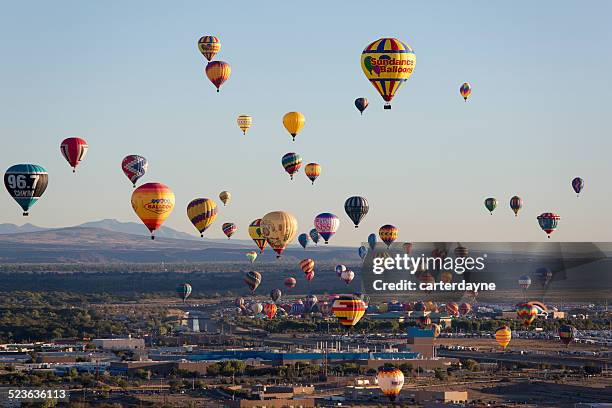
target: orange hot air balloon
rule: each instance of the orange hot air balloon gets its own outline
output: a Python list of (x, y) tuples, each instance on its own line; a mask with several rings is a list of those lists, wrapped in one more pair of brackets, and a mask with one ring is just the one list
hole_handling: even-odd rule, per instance
[(160, 227), (173, 210), (175, 203), (175, 197), (173, 192), (166, 185), (159, 183), (146, 183), (134, 190), (131, 200), (133, 209), (151, 233), (151, 239), (154, 239), (153, 232)]
[(505, 350), (506, 346), (507, 347), (511, 340), (511, 331), (509, 327), (507, 326), (503, 326), (495, 331), (495, 338), (498, 344)]
[(314, 271), (315, 263), (313, 259), (308, 258), (301, 261), (300, 261), (299, 265), (303, 272), (307, 275), (312, 272)]
[(388, 397), (390, 401), (394, 401), (400, 393), (405, 381), (403, 372), (399, 368), (395, 367), (390, 367), (382, 366), (378, 368), (377, 377), (377, 381), (380, 388), (384, 395)]
[(216, 87), (219, 93), (219, 89), (224, 82), (229, 79), (231, 72), (231, 66), (227, 63), (223, 61), (212, 61), (207, 64), (205, 71), (208, 78)]
[(308, 163), (305, 168), (305, 172), (306, 176), (310, 179), (313, 185), (315, 181), (319, 176), (321, 172), (321, 166), (317, 163)]
[(275, 316), (277, 312), (277, 307), (275, 303), (267, 303), (263, 305), (263, 310), (266, 315), (268, 319), (273, 319)]
[(284, 115), (283, 120), (283, 124), (286, 129), (291, 135), (294, 141), (296, 136), (300, 132), (303, 127), (305, 123), (305, 118), (303, 114), (299, 112), (289, 112)]

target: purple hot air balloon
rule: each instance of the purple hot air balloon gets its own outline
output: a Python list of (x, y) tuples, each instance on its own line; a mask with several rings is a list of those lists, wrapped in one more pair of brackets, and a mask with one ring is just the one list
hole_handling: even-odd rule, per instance
[(355, 103), (356, 108), (360, 111), (361, 114), (363, 114), (363, 111), (368, 107), (369, 103), (367, 99), (362, 97), (363, 98), (357, 98), (354, 103)]
[(335, 233), (338, 229), (339, 225), (339, 219), (336, 215), (329, 213), (321, 213), (315, 217), (314, 222), (315, 229), (324, 240), (327, 245), (329, 240)]
[(572, 186), (578, 197), (580, 193), (584, 187), (584, 181), (583, 179), (579, 177), (575, 177), (572, 181)]

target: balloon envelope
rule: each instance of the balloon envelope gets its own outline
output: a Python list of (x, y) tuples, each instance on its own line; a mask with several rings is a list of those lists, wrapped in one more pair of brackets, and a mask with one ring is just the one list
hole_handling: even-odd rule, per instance
[(324, 240), (327, 245), (329, 240), (334, 234), (335, 234), (339, 227), (339, 219), (336, 215), (329, 213), (321, 213), (315, 217), (314, 222), (315, 228), (319, 234)]
[(12, 166), (5, 172), (4, 179), (5, 186), (10, 195), (19, 205), (23, 210), (23, 215), (27, 216), (31, 207), (43, 196), (48, 184), (48, 173), (42, 166), (35, 164), (18, 164)]
[(217, 205), (212, 199), (204, 198), (196, 198), (189, 203), (187, 207), (187, 213), (188, 217), (196, 229), (200, 232), (201, 236), (210, 226), (216, 219), (217, 215)]
[(210, 62), (214, 57), (221, 49), (221, 44), (218, 38), (214, 36), (202, 36), (198, 41), (198, 48), (202, 55)]
[(135, 188), (136, 183), (146, 172), (148, 168), (148, 163), (147, 159), (142, 156), (136, 155), (127, 155), (122, 161), (121, 167), (124, 173), (128, 179), (132, 182)]
[(261, 225), (262, 233), (271, 247), (277, 254), (278, 259), (288, 244), (294, 240), (297, 234), (298, 225), (297, 221), (293, 215), (287, 212), (281, 211), (275, 211), (265, 215), (262, 219)]
[(131, 200), (132, 206), (135, 212), (151, 233), (151, 238), (154, 239), (153, 232), (160, 227), (173, 210), (175, 203), (175, 196), (171, 189), (162, 183), (146, 183), (137, 188), (133, 191)]
[(76, 168), (79, 164), (84, 158), (88, 150), (88, 144), (84, 139), (76, 137), (71, 137), (63, 140), (60, 146), (60, 149), (63, 156), (68, 162), (71, 167), (72, 167), (74, 172)]

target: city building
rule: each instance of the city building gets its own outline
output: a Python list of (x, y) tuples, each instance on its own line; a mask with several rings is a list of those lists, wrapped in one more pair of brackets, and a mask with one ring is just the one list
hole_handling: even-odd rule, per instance
[(144, 339), (138, 338), (126, 337), (128, 338), (117, 338), (97, 339), (93, 339), (92, 342), (95, 346), (104, 350), (121, 351), (140, 350), (144, 350), (145, 346)]

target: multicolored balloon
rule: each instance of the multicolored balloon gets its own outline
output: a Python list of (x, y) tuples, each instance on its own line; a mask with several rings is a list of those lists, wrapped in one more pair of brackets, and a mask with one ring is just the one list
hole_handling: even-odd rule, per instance
[(579, 177), (575, 177), (572, 181), (572, 187), (575, 192), (576, 192), (578, 198), (580, 193), (584, 187), (584, 181), (583, 179)]
[(521, 198), (517, 196), (513, 196), (510, 201), (510, 207), (513, 211), (515, 214), (515, 216), (518, 216), (518, 213), (521, 208), (522, 208), (523, 204), (522, 200)]
[(559, 327), (558, 333), (560, 338), (560, 341), (564, 344), (569, 347), (569, 345), (573, 340), (575, 336), (576, 330), (576, 328), (572, 326), (567, 324), (564, 324)]
[(360, 298), (353, 295), (342, 295), (335, 299), (332, 306), (332, 312), (338, 320), (343, 326), (354, 326), (359, 322), (365, 313), (367, 307), (364, 302)]
[(538, 279), (542, 285), (543, 286), (547, 286), (550, 281), (551, 281), (553, 276), (553, 272), (547, 267), (541, 267), (536, 270), (536, 274), (538, 277)]
[(357, 98), (354, 103), (357, 109), (360, 111), (361, 115), (362, 115), (366, 108), (368, 107), (369, 103), (367, 99), (365, 98)]
[(284, 279), (284, 284), (287, 288), (291, 289), (295, 287), (297, 283), (296, 279), (292, 277), (291, 277)]
[(261, 279), (262, 277), (260, 273), (256, 271), (250, 271), (245, 274), (244, 281), (246, 285), (250, 288), (251, 292), (255, 292), (255, 291), (260, 284), (261, 283)]
[(304, 312), (305, 308), (305, 307), (302, 301), (300, 300), (299, 300), (292, 304), (290, 311), (290, 314), (295, 316), (299, 316), (300, 315)]
[(48, 174), (45, 168), (36, 164), (16, 164), (7, 169), (4, 176), (4, 184), (11, 197), (16, 201), (23, 210), (23, 216), (28, 216), (30, 208), (43, 196), (48, 184)]
[(258, 256), (257, 252), (253, 251), (250, 251), (245, 254), (246, 256), (250, 261), (252, 264), (256, 260)]
[(308, 274), (314, 271), (315, 263), (313, 259), (309, 258), (300, 261), (299, 265), (302, 270), (304, 274)]
[(470, 96), (472, 91), (471, 88), (470, 84), (467, 82), (466, 82), (462, 84), (460, 88), (460, 93), (466, 102), (469, 96)]
[(424, 315), (417, 317), (416, 321), (417, 321), (418, 326), (423, 329), (426, 328), (431, 325), (431, 318), (427, 315)]
[(331, 213), (321, 213), (315, 217), (314, 222), (314, 226), (318, 233), (324, 240), (325, 244), (328, 244), (329, 240), (337, 231), (339, 227), (340, 220), (337, 216)]
[(237, 119), (237, 123), (239, 128), (243, 131), (243, 135), (246, 135), (246, 131), (251, 127), (252, 123), (252, 117), (248, 115), (239, 115)]
[(297, 239), (298, 239), (298, 242), (305, 250), (308, 245), (310, 241), (310, 238), (308, 234), (304, 233), (303, 233), (299, 235)]
[(459, 307), (457, 303), (453, 302), (448, 302), (450, 303), (446, 303), (445, 308), (448, 314), (452, 316), (458, 316), (459, 314)]
[(497, 342), (502, 348), (504, 351), (510, 342), (512, 336), (510, 328), (507, 326), (503, 326), (499, 328), (498, 328), (495, 333), (495, 338)]
[(299, 112), (287, 112), (283, 117), (283, 124), (286, 130), (291, 134), (293, 141), (295, 141), (295, 138), (300, 131), (303, 127), (305, 123), (305, 118), (303, 114)]
[(214, 36), (202, 36), (198, 41), (198, 48), (202, 55), (210, 62), (221, 49), (221, 44), (218, 38)]
[(217, 205), (212, 199), (204, 198), (196, 198), (189, 203), (187, 207), (187, 213), (188, 217), (192, 223), (200, 233), (202, 238), (204, 233), (216, 219), (217, 215)]
[(345, 282), (347, 285), (351, 283), (353, 280), (355, 276), (354, 272), (352, 270), (348, 269), (347, 269), (343, 271), (342, 270), (341, 277), (340, 275), (341, 280)]
[(347, 267), (345, 265), (341, 264), (337, 265), (336, 264), (335, 271), (336, 275), (339, 277), (341, 277), (342, 272), (346, 271), (347, 269)]
[(229, 240), (233, 234), (237, 231), (237, 225), (233, 223), (225, 223), (223, 224), (222, 225), (222, 230), (223, 232), (227, 237)]
[(265, 237), (268, 243), (277, 254), (277, 258), (279, 258), (287, 245), (293, 241), (297, 235), (298, 225), (297, 221), (293, 215), (287, 212), (281, 211), (275, 211), (267, 214), (262, 218), (261, 227), (263, 236)]
[(344, 207), (346, 213), (353, 222), (355, 227), (358, 228), (358, 226), (361, 221), (367, 214), (369, 210), (369, 205), (367, 199), (364, 197), (358, 196), (354, 196), (348, 198), (345, 202)]
[(184, 302), (186, 302), (187, 298), (191, 295), (192, 291), (192, 286), (188, 283), (184, 283), (177, 286), (176, 291), (179, 296), (183, 301)]
[(485, 204), (486, 209), (490, 211), (491, 215), (497, 206), (497, 200), (494, 198), (490, 198), (492, 197), (485, 199), (484, 206)]
[(173, 210), (175, 203), (175, 196), (171, 189), (162, 183), (147, 183), (142, 185), (133, 191), (131, 199), (132, 207), (138, 216), (151, 233), (151, 239), (154, 239), (154, 231), (160, 228), (163, 223)]
[(263, 252), (267, 242), (262, 232), (261, 227), (261, 219), (254, 219), (249, 226), (249, 235), (254, 242), (255, 242), (261, 253)]
[(218, 92), (223, 83), (227, 81), (231, 74), (231, 66), (227, 62), (221, 61), (213, 61), (208, 63), (206, 67), (205, 72), (208, 78), (213, 84), (217, 88), (217, 92)]
[(143, 176), (144, 176), (148, 168), (148, 163), (147, 159), (142, 156), (136, 155), (127, 155), (122, 161), (121, 167), (124, 173), (129, 180), (133, 183), (133, 187), (136, 188), (136, 182)]
[(517, 305), (516, 311), (518, 318), (522, 320), (524, 326), (527, 327), (534, 321), (537, 315), (537, 310), (535, 306), (529, 303), (521, 303)]
[(416, 55), (410, 47), (396, 38), (382, 38), (369, 44), (362, 53), (361, 58), (361, 67), (366, 77), (376, 89), (386, 103), (384, 109), (391, 109), (390, 101), (391, 101), (400, 87), (413, 73), (416, 63)]
[(268, 319), (273, 319), (275, 316), (277, 312), (277, 305), (274, 303), (267, 303), (263, 305), (263, 311), (266, 315)]
[(282, 158), (281, 163), (286, 172), (290, 175), (290, 179), (293, 180), (293, 175), (301, 169), (302, 159), (299, 154), (292, 152), (285, 154)]
[(550, 236), (558, 226), (558, 222), (561, 217), (556, 214), (548, 212), (549, 213), (543, 213), (537, 217), (538, 222), (542, 230), (547, 233), (548, 239)]
[(320, 239), (320, 235), (319, 234), (315, 228), (314, 228), (310, 230), (309, 235), (315, 245), (317, 245)]
[(526, 291), (530, 286), (531, 284), (531, 278), (527, 275), (522, 275), (519, 279), (518, 281), (519, 287)]
[(368, 242), (368, 244), (371, 250), (374, 250), (377, 242), (377, 237), (375, 233), (370, 233), (367, 240)]
[(402, 371), (396, 367), (382, 366), (378, 368), (377, 375), (377, 382), (384, 395), (388, 397), (390, 401), (395, 401), (397, 397), (400, 393), (404, 384), (404, 375)]
[(305, 173), (307, 177), (311, 180), (312, 184), (313, 185), (314, 185), (314, 181), (320, 176), (321, 170), (321, 166), (317, 163), (308, 163), (305, 167)]
[(281, 299), (282, 293), (280, 289), (276, 288), (277, 289), (273, 289), (270, 293), (270, 297), (273, 302), (277, 302)]
[(76, 170), (76, 168), (79, 164), (84, 158), (88, 150), (88, 144), (84, 139), (76, 137), (72, 137), (63, 140), (60, 145), (60, 149), (63, 156), (68, 162), (73, 169), (73, 174)]
[(379, 230), (379, 237), (387, 246), (388, 249), (392, 243), (397, 239), (398, 235), (398, 228), (392, 225), (388, 224), (387, 225), (383, 225)]
[(226, 205), (226, 204), (230, 202), (231, 198), (231, 193), (228, 191), (222, 191), (219, 195), (219, 197), (225, 207)]

